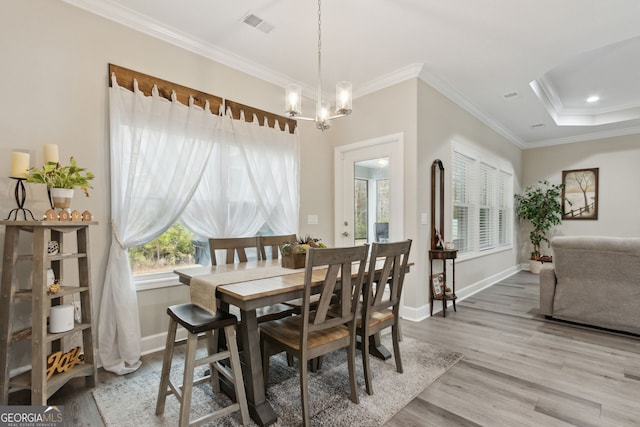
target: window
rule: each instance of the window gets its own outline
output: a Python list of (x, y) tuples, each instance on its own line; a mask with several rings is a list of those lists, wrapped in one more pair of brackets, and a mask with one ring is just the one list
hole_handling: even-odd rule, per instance
[(490, 155), (477, 153), (467, 147), (455, 143), (453, 150), (453, 156), (451, 177), (452, 187), (452, 220), (451, 235), (455, 246), (461, 254), (472, 256), (481, 254), (507, 247), (512, 246), (512, 223), (513, 173), (503, 165), (504, 161)]
[(196, 246), (194, 243), (194, 234), (187, 229), (181, 224), (176, 222), (159, 237), (145, 244), (128, 249), (128, 253), (133, 275), (141, 275), (171, 271), (179, 266), (192, 266), (196, 264)]

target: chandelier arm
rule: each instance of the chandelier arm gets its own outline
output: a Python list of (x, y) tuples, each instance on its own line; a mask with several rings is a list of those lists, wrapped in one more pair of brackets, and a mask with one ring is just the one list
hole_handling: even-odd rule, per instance
[(307, 117), (296, 115), (291, 117), (297, 120), (314, 121), (316, 121), (316, 118)]
[[(334, 119), (343, 117), (347, 116), (352, 112), (350, 111), (345, 113), (340, 113), (332, 115), (326, 118), (327, 121)], [(296, 118), (298, 118), (297, 116)]]

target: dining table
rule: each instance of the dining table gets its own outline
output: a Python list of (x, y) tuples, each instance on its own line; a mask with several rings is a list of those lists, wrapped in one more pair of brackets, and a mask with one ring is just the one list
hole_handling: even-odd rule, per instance
[[(173, 270), (182, 284), (191, 285), (196, 282), (199, 287), (211, 285), (211, 300), (214, 305), (217, 300), (219, 309), (228, 310), (229, 306), (237, 306), (241, 315), (238, 330), (243, 347), (241, 357), (246, 395), (251, 417), (259, 426), (267, 426), (277, 421), (277, 415), (266, 398), (262, 366), (259, 332), (256, 309), (296, 299), (302, 297), (305, 284), (305, 269), (292, 269), (281, 267), (280, 259), (274, 260), (262, 260), (212, 266), (193, 267)], [(321, 291), (325, 273), (321, 268), (312, 274), (312, 293), (317, 293)], [(379, 353), (377, 357), (390, 358), (390, 352), (380, 344), (379, 338), (372, 343)], [(357, 263), (352, 269), (352, 278), (357, 276)], [(383, 267), (376, 265), (376, 271)], [(233, 392), (223, 385), (227, 392)]]

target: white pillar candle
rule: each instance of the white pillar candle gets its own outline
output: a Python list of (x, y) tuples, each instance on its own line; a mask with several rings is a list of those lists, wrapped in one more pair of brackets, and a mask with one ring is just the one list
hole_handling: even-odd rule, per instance
[(19, 178), (26, 179), (28, 176), (28, 172), (30, 160), (30, 156), (28, 153), (18, 152), (12, 152), (11, 161), (11, 172), (10, 176), (14, 178)]
[(49, 162), (59, 163), (59, 152), (57, 144), (44, 144), (44, 160), (45, 164)]

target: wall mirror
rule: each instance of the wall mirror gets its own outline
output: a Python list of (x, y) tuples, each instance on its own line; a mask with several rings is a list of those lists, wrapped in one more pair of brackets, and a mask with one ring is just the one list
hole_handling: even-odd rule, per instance
[(441, 160), (437, 159), (433, 162), (431, 169), (431, 249), (444, 249), (444, 168)]

